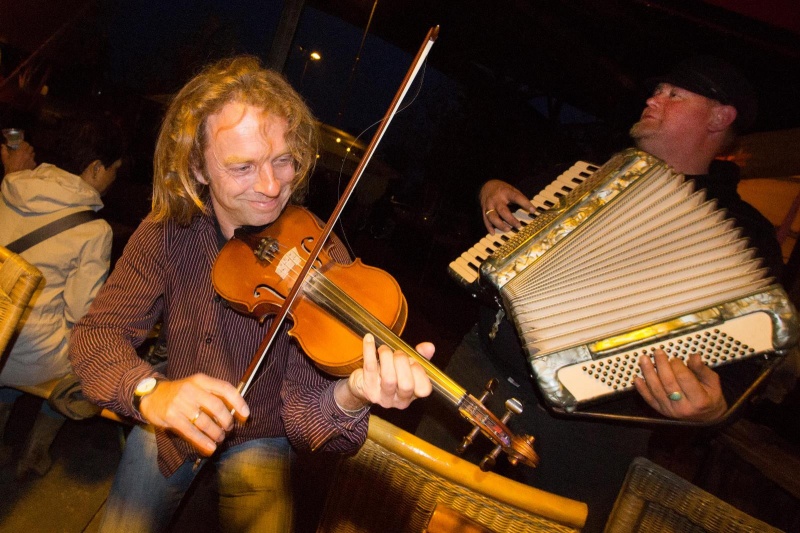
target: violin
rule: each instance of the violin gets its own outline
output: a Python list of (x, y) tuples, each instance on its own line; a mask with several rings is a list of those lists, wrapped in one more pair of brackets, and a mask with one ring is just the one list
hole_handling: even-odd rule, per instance
[[(288, 312), (294, 322), (289, 333), (319, 368), (335, 376), (344, 377), (361, 366), (363, 335), (371, 333), (379, 343), (404, 353), (425, 369), (435, 390), (456, 406), (460, 414), (476, 427), (458, 448), (462, 452), (480, 431), (495, 443), (495, 447), (481, 462), (481, 468), (488, 471), (501, 451), (506, 453), (511, 464), (521, 463), (535, 467), (540, 460), (533, 448), (534, 437), (514, 435), (505, 424), (513, 413), (521, 413), (521, 405), (514, 399), (506, 403), (508, 411), (502, 421), (483, 405), (484, 395), (479, 401), (399, 337), (405, 325), (408, 311), (406, 300), (395, 279), (383, 270), (365, 265), (358, 259), (346, 265), (335, 262), (329, 255), (330, 243), (323, 243)], [(318, 247), (323, 230), (311, 212), (296, 206), (287, 206), (279, 218), (264, 230), (257, 232), (240, 227), (221, 250), (212, 268), (212, 283), (217, 292), (233, 309), (263, 320), (282, 309), (312, 251)]]

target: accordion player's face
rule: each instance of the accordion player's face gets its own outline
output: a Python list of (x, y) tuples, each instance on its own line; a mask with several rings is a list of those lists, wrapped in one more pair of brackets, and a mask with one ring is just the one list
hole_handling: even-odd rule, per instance
[(681, 168), (683, 164), (681, 158), (701, 148), (708, 136), (718, 131), (723, 123), (716, 120), (717, 107), (725, 107), (708, 98), (669, 84), (660, 84), (648, 100), (639, 121), (633, 125), (630, 132), (638, 147), (664, 160), (681, 172), (686, 172), (690, 169)]

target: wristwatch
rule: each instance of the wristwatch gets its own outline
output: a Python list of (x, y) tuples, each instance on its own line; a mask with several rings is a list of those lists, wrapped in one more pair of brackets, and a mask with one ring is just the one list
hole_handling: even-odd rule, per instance
[(133, 399), (133, 406), (136, 411), (139, 412), (141, 401), (143, 397), (153, 392), (158, 384), (158, 380), (154, 377), (148, 377), (141, 380), (135, 387)]

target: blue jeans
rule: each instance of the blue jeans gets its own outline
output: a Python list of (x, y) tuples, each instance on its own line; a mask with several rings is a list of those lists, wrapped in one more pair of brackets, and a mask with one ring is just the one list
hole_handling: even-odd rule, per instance
[[(265, 438), (246, 442), (213, 457), (218, 476), (220, 521), (226, 531), (237, 532), (253, 531), (266, 532), (292, 531), (293, 519), (291, 484), (291, 468), (295, 456), (286, 438)], [(153, 532), (166, 530), (183, 496), (200, 470), (193, 468), (195, 463), (187, 461), (172, 476), (165, 478), (158, 469), (155, 433), (152, 427), (137, 426), (131, 431), (107, 501), (99, 532), (133, 531), (140, 532)]]

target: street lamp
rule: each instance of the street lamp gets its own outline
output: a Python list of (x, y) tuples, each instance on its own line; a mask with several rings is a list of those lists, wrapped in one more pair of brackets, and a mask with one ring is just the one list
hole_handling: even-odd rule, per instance
[(301, 52), (305, 57), (304, 66), (299, 84), (300, 87), (302, 87), (304, 78), (306, 73), (309, 61), (318, 61), (322, 58), (320, 53), (316, 51), (312, 51), (308, 52), (304, 47), (300, 46), (299, 48)]

